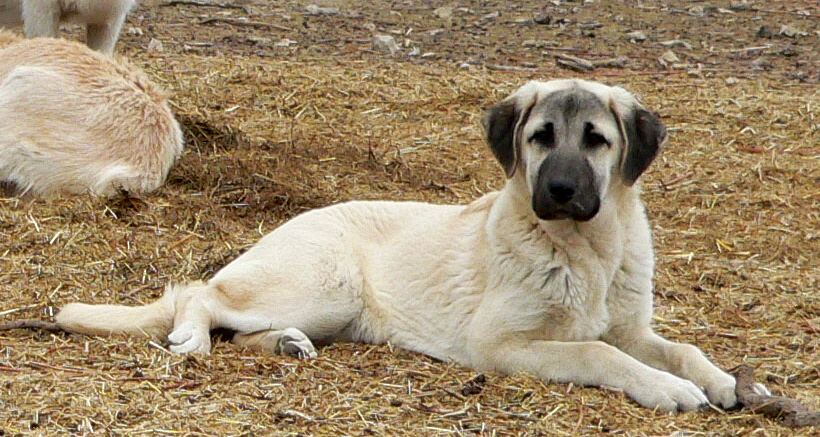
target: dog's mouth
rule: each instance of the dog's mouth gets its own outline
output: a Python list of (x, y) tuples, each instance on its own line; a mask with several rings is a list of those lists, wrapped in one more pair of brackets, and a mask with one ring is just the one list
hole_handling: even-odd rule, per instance
[(600, 208), (600, 203), (597, 197), (587, 202), (572, 201), (565, 204), (558, 204), (552, 201), (539, 201), (537, 195), (533, 199), (533, 210), (538, 218), (545, 221), (558, 220), (565, 220), (567, 219), (582, 222), (588, 221), (594, 218), (597, 214)]

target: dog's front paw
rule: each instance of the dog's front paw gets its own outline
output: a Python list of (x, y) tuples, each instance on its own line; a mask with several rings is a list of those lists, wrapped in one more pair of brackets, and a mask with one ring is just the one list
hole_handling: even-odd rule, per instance
[(211, 344), (210, 335), (208, 330), (198, 329), (193, 323), (184, 323), (174, 328), (175, 329), (168, 335), (169, 349), (175, 354), (182, 355), (194, 353), (206, 355), (210, 353)]
[(718, 376), (714, 377), (712, 381), (705, 384), (704, 388), (711, 403), (724, 409), (728, 409), (734, 407), (737, 403), (737, 398), (735, 390), (736, 386), (736, 379), (730, 375), (721, 372)]
[[(732, 376), (721, 373), (720, 377), (715, 378), (715, 382), (706, 385), (705, 389), (711, 403), (724, 409), (728, 409), (737, 406), (736, 385), (736, 379)], [(772, 395), (767, 387), (760, 383), (754, 383), (751, 388), (756, 394), (763, 395)]]
[(665, 372), (658, 371), (653, 373), (652, 377), (626, 389), (627, 394), (644, 407), (666, 411), (691, 411), (708, 404), (709, 400), (704, 392), (693, 383)]
[(306, 334), (295, 328), (286, 328), (281, 334), (279, 341), (279, 345), (280, 353), (302, 359), (311, 358), (316, 358), (318, 354), (314, 346)]

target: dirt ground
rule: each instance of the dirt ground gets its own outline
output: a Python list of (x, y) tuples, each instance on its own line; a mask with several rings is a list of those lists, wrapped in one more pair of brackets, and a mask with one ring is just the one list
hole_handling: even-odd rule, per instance
[[(0, 322), (26, 318), (48, 319), (63, 304), (76, 301), (140, 304), (158, 297), (167, 283), (207, 278), (283, 221), (305, 210), (351, 199), (419, 199), (439, 203), (464, 203), (502, 186), (502, 174), (482, 140), (478, 120), (482, 111), (528, 80), (579, 77), (625, 86), (660, 114), (671, 135), (665, 151), (642, 180), (656, 245), (656, 330), (668, 338), (697, 345), (723, 369), (747, 363), (773, 391), (820, 409), (820, 94), (820, 8), (815, 1), (596, 1), (318, 2), (239, 0), (225, 3), (184, 1), (142, 2), (129, 17), (117, 49), (168, 89), (188, 145), (165, 187), (139, 199), (97, 199), (86, 196), (51, 200), (0, 198)], [(98, 338), (17, 330), (0, 333), (0, 435), (440, 435), (817, 436), (818, 428), (793, 430), (749, 411), (706, 411), (672, 415), (645, 410), (617, 391), (544, 382), (527, 375), (484, 374), (385, 345), (338, 344), (322, 348), (313, 361), (261, 355), (218, 341), (210, 357), (172, 357), (160, 343), (141, 338)], [(394, 37), (394, 52), (372, 44), (374, 34)], [(81, 38), (79, 30), (70, 28), (65, 37)]]

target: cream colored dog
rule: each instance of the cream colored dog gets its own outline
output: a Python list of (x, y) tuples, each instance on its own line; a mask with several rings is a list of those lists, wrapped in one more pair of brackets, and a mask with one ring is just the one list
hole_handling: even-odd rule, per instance
[(668, 410), (692, 410), (710, 401), (728, 408), (736, 403), (734, 379), (710, 363), (696, 347), (667, 341), (652, 332), (653, 250), (648, 220), (635, 183), (659, 151), (666, 134), (661, 122), (624, 89), (580, 80), (531, 82), (488, 111), (483, 121), (488, 143), (507, 174), (506, 186), (463, 207), (409, 202), (351, 202), (308, 212), (279, 227), (205, 283), (169, 287), (164, 297), (145, 307), (69, 304), (56, 316), (57, 325), (69, 331), (103, 335), (120, 332), (166, 336), (174, 353), (210, 352), (209, 330), (219, 327), (235, 330), (235, 343), (267, 351), (310, 357), (317, 355), (312, 342), (349, 341), (390, 344), (479, 369), (510, 373), (525, 371), (547, 380), (620, 388), (643, 406)]
[(13, 27), (22, 25), (27, 37), (57, 37), (61, 21), (87, 25), (87, 43), (89, 47), (109, 55), (113, 53), (121, 29), (128, 13), (135, 4), (135, 0), (1, 0), (0, 5), (0, 27)]
[(109, 196), (121, 190), (136, 194), (152, 191), (162, 185), (170, 168), (183, 149), (182, 133), (167, 103), (164, 93), (139, 69), (123, 61), (97, 53), (78, 43), (50, 38), (23, 40), (7, 32), (0, 31), (0, 181), (12, 182), (21, 194), (48, 196), (59, 194), (91, 192), (101, 196)]

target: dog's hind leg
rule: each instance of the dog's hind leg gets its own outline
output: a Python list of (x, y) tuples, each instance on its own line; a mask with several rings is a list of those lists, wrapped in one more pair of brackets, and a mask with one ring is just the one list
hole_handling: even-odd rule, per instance
[(212, 291), (209, 285), (186, 287), (176, 299), (176, 312), (174, 318), (174, 328), (168, 336), (169, 348), (174, 354), (185, 354), (194, 353), (209, 354), (211, 349), (210, 331), (213, 326), (213, 315), (209, 308)]
[(233, 342), (238, 345), (247, 347), (254, 350), (276, 354), (287, 355), (302, 359), (307, 358), (316, 358), (318, 354), (313, 344), (305, 333), (295, 328), (288, 328), (284, 330), (268, 330), (250, 333), (243, 333), (239, 332), (234, 335)]

